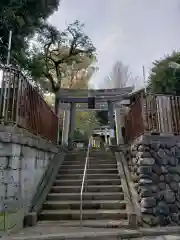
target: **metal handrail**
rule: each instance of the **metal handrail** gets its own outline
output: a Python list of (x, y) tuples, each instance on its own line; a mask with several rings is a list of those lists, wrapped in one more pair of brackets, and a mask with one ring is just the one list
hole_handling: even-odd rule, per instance
[(90, 136), (89, 140), (87, 152), (86, 157), (85, 165), (84, 169), (82, 182), (80, 196), (80, 224), (82, 227), (83, 213), (83, 197), (84, 187), (86, 175), (88, 165), (90, 152), (91, 144), (91, 138)]

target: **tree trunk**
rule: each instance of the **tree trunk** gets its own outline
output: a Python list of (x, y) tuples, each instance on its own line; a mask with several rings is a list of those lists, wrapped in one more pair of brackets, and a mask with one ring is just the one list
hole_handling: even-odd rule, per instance
[(60, 105), (60, 102), (58, 98), (57, 97), (56, 92), (55, 94), (55, 112), (58, 117), (59, 117), (59, 113), (60, 109), (59, 110), (60, 106), (59, 108)]

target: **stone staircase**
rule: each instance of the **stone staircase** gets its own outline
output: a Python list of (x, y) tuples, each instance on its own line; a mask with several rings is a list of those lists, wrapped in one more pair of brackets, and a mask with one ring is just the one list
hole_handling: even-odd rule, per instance
[[(85, 189), (83, 195), (83, 225), (94, 226), (106, 226), (113, 225), (124, 226), (128, 224), (127, 218), (126, 203), (124, 199), (124, 194), (122, 189), (120, 177), (119, 178), (117, 167), (116, 160), (111, 153), (92, 152), (90, 156), (85, 185)], [(80, 155), (76, 153), (67, 158), (62, 165), (44, 204), (39, 216), (39, 221), (45, 222), (48, 221), (57, 221), (68, 225), (79, 225), (80, 221), (80, 194), (82, 181), (85, 162), (85, 153)]]

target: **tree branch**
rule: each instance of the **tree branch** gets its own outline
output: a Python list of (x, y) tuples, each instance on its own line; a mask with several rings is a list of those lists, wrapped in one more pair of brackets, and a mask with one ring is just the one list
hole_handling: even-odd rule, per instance
[(52, 61), (55, 65), (56, 67), (56, 64), (54, 60), (51, 56), (48, 56), (49, 52), (50, 52), (49, 49), (52, 44), (53, 40), (50, 41), (52, 42), (50, 42), (44, 46), (45, 54), (45, 59), (46, 71), (48, 72), (44, 72), (45, 77), (48, 79), (49, 79), (50, 82), (52, 87), (53, 92), (55, 92), (59, 89), (58, 88), (55, 83), (52, 75), (50, 72), (50, 70), (48, 64), (49, 61), (48, 60)]
[(57, 90), (61, 87), (61, 76), (59, 68), (59, 64), (55, 64), (56, 75), (57, 77), (59, 87), (58, 85)]
[(52, 76), (49, 72), (47, 73), (44, 72), (45, 77), (48, 79), (49, 79), (50, 83), (51, 83), (52, 89), (54, 93), (58, 90), (58, 88), (55, 84), (54, 80)]
[(90, 49), (86, 50), (76, 49), (76, 51), (75, 51), (71, 54), (69, 54), (63, 58), (57, 61), (56, 60), (56, 64), (58, 64), (58, 65), (63, 63), (67, 61), (67, 59), (71, 57), (76, 56), (79, 54), (83, 53), (86, 54), (90, 54), (92, 51)]

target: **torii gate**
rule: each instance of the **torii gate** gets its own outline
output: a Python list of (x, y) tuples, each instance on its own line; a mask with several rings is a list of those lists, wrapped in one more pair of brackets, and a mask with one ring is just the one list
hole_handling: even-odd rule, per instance
[[(132, 91), (134, 87), (124, 87), (126, 88), (106, 89), (93, 90), (91, 89), (69, 89), (61, 88), (57, 96), (59, 100), (59, 108), (64, 110), (63, 128), (62, 137), (62, 144), (68, 145), (68, 139), (72, 139), (75, 127), (75, 120), (76, 110), (87, 111), (91, 110), (99, 111), (108, 110), (109, 116), (109, 124), (111, 129), (114, 129), (114, 109), (115, 111), (116, 132), (117, 140), (118, 145), (122, 140), (121, 125), (120, 110), (122, 106), (128, 104), (128, 96)], [(88, 97), (95, 97), (95, 109), (88, 109)]]

